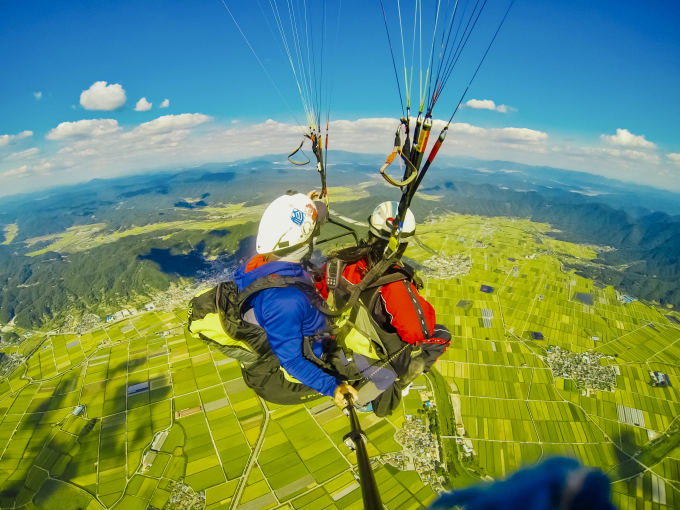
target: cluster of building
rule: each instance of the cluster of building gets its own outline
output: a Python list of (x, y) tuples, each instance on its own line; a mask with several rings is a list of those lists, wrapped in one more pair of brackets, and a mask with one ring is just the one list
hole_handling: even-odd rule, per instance
[(102, 320), (100, 316), (89, 313), (85, 313), (83, 317), (77, 320), (76, 328), (76, 332), (81, 334), (86, 333), (94, 329), (99, 328)]
[(550, 346), (548, 350), (547, 361), (555, 378), (572, 379), (580, 389), (593, 390), (614, 391), (616, 384), (616, 372), (614, 366), (603, 366), (600, 361), (604, 356), (598, 352), (592, 351), (585, 353), (573, 353), (557, 346)]
[(658, 387), (667, 387), (672, 386), (669, 376), (661, 372), (657, 372), (653, 371), (650, 374), (650, 382), (651, 386)]
[[(474, 451), (472, 440), (468, 438), (464, 437), (457, 437), (456, 440), (457, 444), (460, 445), (463, 451), (463, 455), (468, 458), (469, 458), (476, 454), (475, 449)], [(465, 434), (465, 430), (464, 427), (458, 427), (459, 436)]]
[(206, 507), (205, 491), (198, 492), (194, 491), (191, 487), (185, 484), (181, 481), (171, 482), (168, 488), (172, 491), (169, 499), (164, 508), (164, 510), (202, 510)]
[(19, 366), (24, 360), (23, 356), (15, 352), (9, 353), (1, 353), (0, 360), (0, 377), (4, 377), (4, 376), (13, 372), (15, 368)]
[(192, 415), (202, 411), (203, 407), (201, 405), (189, 408), (178, 411), (175, 412), (175, 419), (180, 419), (184, 417)]
[[(111, 315), (107, 316), (106, 322), (114, 322), (129, 316), (139, 313), (136, 308), (126, 308), (128, 309), (123, 309)], [(152, 311), (156, 309), (155, 303), (150, 303), (144, 306), (144, 311)]]
[(126, 317), (137, 314), (138, 313), (136, 309), (135, 308), (132, 308), (128, 309), (124, 309), (115, 313), (116, 314), (110, 315), (108, 316), (106, 320), (108, 322), (112, 322), (117, 321), (125, 317)]
[(416, 418), (411, 415), (406, 415), (406, 421), (401, 430), (397, 432), (395, 438), (405, 449), (401, 452), (393, 453), (383, 456), (383, 460), (402, 470), (415, 470), (424, 482), (437, 482), (436, 468), (441, 461), (440, 456), (439, 443), (435, 435), (430, 431), (429, 420), (426, 416), (422, 418)]
[(463, 254), (460, 254), (449, 257), (434, 256), (423, 263), (427, 268), (423, 274), (429, 278), (438, 279), (450, 279), (459, 276), (464, 276), (468, 274), (472, 267), (472, 262), (468, 256)]
[(156, 458), (157, 454), (161, 449), (164, 443), (168, 436), (169, 432), (167, 429), (156, 434), (155, 435), (150, 448), (150, 451), (146, 452), (142, 460), (142, 467), (141, 472), (144, 473), (148, 471), (152, 466)]

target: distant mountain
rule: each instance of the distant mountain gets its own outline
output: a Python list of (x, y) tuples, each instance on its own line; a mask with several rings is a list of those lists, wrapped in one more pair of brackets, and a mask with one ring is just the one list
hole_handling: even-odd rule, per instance
[[(237, 253), (241, 242), (256, 233), (257, 223), (249, 218), (234, 227), (195, 228), (195, 223), (209, 220), (214, 211), (229, 204), (244, 204), (245, 208), (264, 205), (288, 189), (304, 191), (320, 186), (314, 164), (296, 168), (286, 162), (286, 155), (272, 155), (229, 163), (217, 163), (201, 166), (86, 183), (0, 199), (0, 244), (4, 241), (3, 227), (11, 225), (19, 231), (10, 244), (0, 245), (0, 323), (15, 317), (23, 327), (35, 327), (55, 321), (65, 313), (99, 312), (122, 303), (135, 303), (197, 273), (205, 257), (243, 257)], [(481, 162), (467, 158), (464, 165), (452, 165), (445, 159), (431, 169), (420, 192), (431, 197), (416, 197), (411, 207), (419, 220), (444, 212), (529, 218), (559, 228), (558, 239), (616, 248), (600, 254), (593, 262), (574, 260), (570, 263), (584, 275), (618, 287), (638, 297), (680, 307), (680, 196), (651, 188), (637, 187), (586, 174), (503, 162)], [(398, 199), (399, 191), (383, 182), (377, 171), (385, 157), (332, 151), (329, 156), (328, 186), (347, 187), (376, 180), (348, 202), (331, 202), (332, 209), (342, 216), (364, 223), (377, 202)], [(53, 247), (55, 236), (71, 232), (58, 253), (49, 251), (37, 257), (28, 254)], [(91, 227), (104, 243), (95, 242), (83, 232)], [(135, 232), (120, 238), (120, 232)]]
[[(561, 231), (555, 238), (576, 243), (586, 243), (615, 248), (617, 250), (601, 253), (593, 265), (582, 265), (577, 267), (587, 276), (594, 279), (600, 278), (609, 284), (621, 285), (638, 297), (680, 307), (680, 217), (660, 212), (652, 213), (639, 218), (627, 212), (602, 203), (581, 203), (546, 197), (537, 192), (520, 192), (502, 189), (486, 184), (446, 181), (433, 194), (443, 196), (441, 201), (448, 210), (460, 213), (494, 216), (507, 216), (528, 217), (533, 221), (549, 223)], [(425, 208), (432, 205), (427, 201), (418, 205)], [(613, 270), (619, 266), (626, 266), (625, 269)]]

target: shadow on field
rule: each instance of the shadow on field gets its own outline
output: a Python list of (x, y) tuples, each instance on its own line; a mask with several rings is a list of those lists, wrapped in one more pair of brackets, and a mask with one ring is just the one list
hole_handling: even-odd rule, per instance
[(41, 510), (81, 510), (86, 508), (92, 500), (91, 496), (83, 491), (79, 490), (73, 486), (59, 480), (49, 479), (42, 485), (33, 502), (35, 506)]

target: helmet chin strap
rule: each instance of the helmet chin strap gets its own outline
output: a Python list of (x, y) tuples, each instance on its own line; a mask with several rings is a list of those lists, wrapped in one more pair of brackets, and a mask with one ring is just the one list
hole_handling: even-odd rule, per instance
[(313, 241), (308, 241), (307, 243), (301, 244), (299, 248), (280, 257), (275, 254), (276, 253), (272, 254), (275, 258), (277, 260), (292, 262), (299, 262), (313, 250)]

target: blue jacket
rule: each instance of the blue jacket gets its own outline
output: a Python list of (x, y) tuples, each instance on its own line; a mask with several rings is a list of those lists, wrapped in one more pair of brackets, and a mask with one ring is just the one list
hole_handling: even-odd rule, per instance
[(552, 457), (535, 466), (518, 471), (506, 480), (471, 487), (442, 494), (428, 510), (448, 510), (463, 507), (467, 510), (553, 510), (559, 508), (571, 510), (616, 510), (611, 501), (610, 481), (608, 477), (599, 470), (589, 470), (583, 467), (574, 459), (559, 457)]
[[(302, 355), (302, 345), (303, 337), (310, 336), (319, 331), (325, 331), (327, 326), (325, 317), (313, 306), (303, 292), (294, 287), (266, 289), (256, 294), (246, 302), (243, 311), (250, 307), (254, 309), (255, 317), (260, 326), (265, 330), (271, 347), (285, 371), (297, 380), (327, 396), (332, 396), (339, 381), (324, 372), (311, 361)], [(240, 290), (259, 278), (272, 274), (310, 278), (299, 263), (273, 261), (246, 272), (247, 263), (241, 266), (234, 275), (234, 280)], [(321, 345), (319, 341), (312, 347), (317, 356), (321, 356)]]

